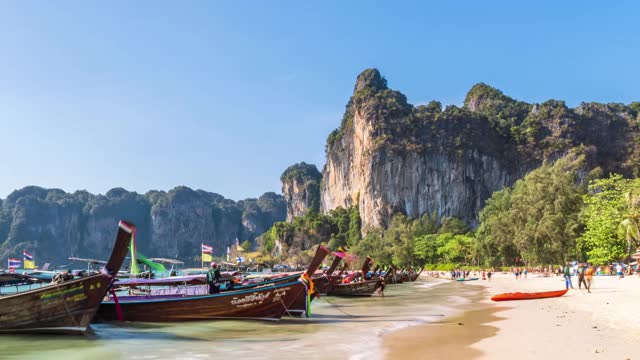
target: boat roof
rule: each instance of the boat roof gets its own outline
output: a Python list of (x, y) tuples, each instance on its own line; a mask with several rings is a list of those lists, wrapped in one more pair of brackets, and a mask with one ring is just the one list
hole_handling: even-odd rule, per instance
[(107, 264), (107, 261), (94, 259), (84, 258), (72, 257), (67, 258), (72, 261), (78, 261), (91, 263), (100, 264)]
[(175, 265), (184, 265), (184, 262), (176, 259), (160, 258), (150, 258), (149, 260), (160, 263), (165, 263)]
[[(176, 285), (199, 285), (207, 283), (206, 274), (202, 274), (179, 276), (174, 276), (154, 279), (138, 278), (125, 278), (116, 280), (115, 285), (126, 286), (132, 286), (155, 285), (159, 286)], [(227, 278), (239, 274), (238, 272), (221, 272), (221, 276)]]
[(198, 275), (178, 276), (154, 279), (136, 278), (117, 279), (114, 285), (129, 286), (152, 285), (162, 285), (185, 284), (206, 284), (206, 277), (203, 273)]

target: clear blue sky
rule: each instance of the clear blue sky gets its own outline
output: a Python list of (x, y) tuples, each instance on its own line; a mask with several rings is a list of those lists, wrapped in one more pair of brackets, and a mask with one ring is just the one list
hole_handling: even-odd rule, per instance
[(633, 2), (570, 2), (472, 1), (386, 1), (334, 1), (134, 1), (87, 2), (83, 1), (17, 1), (0, 3), (0, 198), (27, 184), (103, 193), (116, 186), (140, 192), (183, 185), (215, 192), (236, 200), (270, 191), (280, 192), (279, 175), (289, 165), (303, 160), (323, 167), (325, 138), (338, 124), (358, 73), (368, 67), (378, 67), (393, 87), (405, 93), (413, 104), (436, 99), (446, 104), (460, 104), (473, 83), (486, 82), (521, 100), (537, 102), (552, 98), (564, 99), (572, 107), (582, 101), (629, 102), (640, 99), (640, 6)]

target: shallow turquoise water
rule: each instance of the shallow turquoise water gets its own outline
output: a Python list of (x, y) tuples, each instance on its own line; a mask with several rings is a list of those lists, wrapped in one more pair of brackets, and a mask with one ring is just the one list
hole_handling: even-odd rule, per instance
[(313, 315), (311, 319), (296, 319), (284, 318), (279, 322), (239, 321), (214, 321), (173, 324), (93, 324), (94, 334), (90, 336), (6, 335), (0, 336), (0, 357), (15, 359), (151, 359), (217, 359), (229, 357), (247, 359), (292, 359), (296, 358), (319, 359), (332, 359), (351, 358), (374, 359), (382, 357), (381, 341), (385, 334), (396, 329), (425, 322), (442, 321), (445, 315), (451, 315), (457, 306), (466, 302), (464, 294), (473, 288), (452, 282), (443, 283), (428, 280), (388, 286), (384, 297), (374, 296), (370, 298), (345, 298), (323, 297), (313, 303)]

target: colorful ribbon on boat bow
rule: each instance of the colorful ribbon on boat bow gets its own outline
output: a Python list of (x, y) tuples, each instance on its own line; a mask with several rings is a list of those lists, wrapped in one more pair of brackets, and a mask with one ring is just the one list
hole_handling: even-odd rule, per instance
[(305, 310), (306, 316), (308, 319), (311, 315), (311, 297), (315, 292), (314, 282), (308, 274), (305, 271), (301, 276), (299, 280), (302, 282), (305, 287), (306, 298), (305, 305)]

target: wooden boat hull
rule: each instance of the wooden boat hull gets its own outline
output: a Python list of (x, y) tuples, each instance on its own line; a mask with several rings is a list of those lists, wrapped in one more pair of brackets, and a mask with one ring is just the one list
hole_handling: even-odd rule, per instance
[[(272, 284), (245, 290), (224, 292), (212, 295), (181, 297), (170, 296), (164, 297), (157, 296), (153, 297), (137, 296), (118, 297), (124, 321), (149, 322), (176, 322), (218, 319), (266, 319), (277, 320), (290, 308), (297, 298), (305, 297), (305, 286), (299, 281), (282, 284)], [(111, 321), (118, 320), (115, 301), (111, 300), (102, 303), (96, 316), (97, 321)]]
[(86, 331), (99, 306), (110, 286), (113, 278), (123, 263), (135, 226), (121, 222), (115, 244), (109, 261), (101, 273), (55, 285), (45, 286), (40, 288), (11, 295), (0, 297), (0, 332), (37, 332), (60, 333), (82, 333)]
[(333, 284), (332, 288), (328, 293), (328, 295), (333, 296), (341, 296), (345, 297), (358, 296), (371, 296), (377, 289), (381, 284), (381, 280), (377, 279), (375, 280), (369, 280), (345, 284)]
[(419, 271), (420, 272), (410, 274), (410, 281), (414, 282), (415, 281), (418, 279), (422, 272), (423, 272), (424, 268)]
[[(332, 279), (337, 277), (329, 277), (325, 275), (321, 275), (323, 276), (313, 277), (314, 284), (316, 292), (316, 295), (311, 297), (311, 302), (320, 295), (326, 295), (333, 287), (332, 283)], [(293, 304), (289, 307), (289, 311), (288, 315), (296, 317), (304, 314), (308, 310), (306, 304), (306, 296), (301, 296), (295, 300)]]
[(523, 293), (519, 292), (513, 293), (505, 293), (496, 295), (491, 298), (491, 300), (496, 301), (526, 300), (549, 298), (559, 297), (565, 295), (568, 290), (560, 290), (556, 291), (539, 292), (529, 293)]
[(295, 280), (284, 283), (264, 283), (260, 285), (240, 290), (228, 291), (210, 295), (197, 295), (185, 296), (181, 294), (150, 296), (132, 296), (120, 297), (103, 302), (98, 311), (97, 319), (104, 321), (119, 320), (118, 307), (121, 311), (123, 320), (128, 321), (151, 322), (175, 322), (218, 319), (279, 319), (298, 299), (307, 297), (307, 286), (311, 286), (309, 274), (314, 274), (328, 253), (328, 249), (320, 244), (307, 270)]
[(5, 331), (59, 332), (85, 332), (104, 296), (109, 285), (110, 277), (101, 274), (85, 278), (71, 281), (58, 285), (49, 286), (1, 298), (0, 317), (0, 330)]

